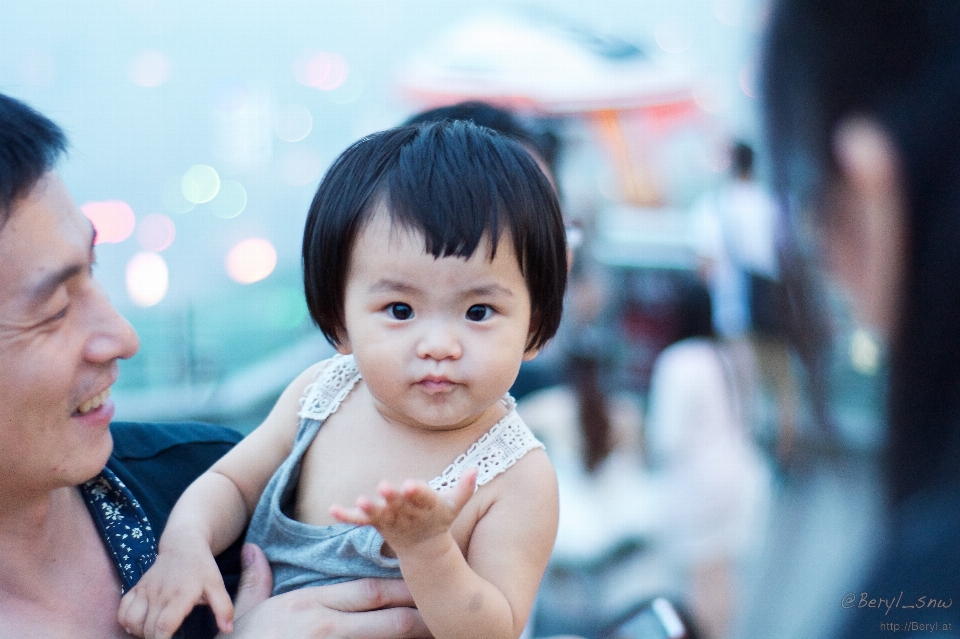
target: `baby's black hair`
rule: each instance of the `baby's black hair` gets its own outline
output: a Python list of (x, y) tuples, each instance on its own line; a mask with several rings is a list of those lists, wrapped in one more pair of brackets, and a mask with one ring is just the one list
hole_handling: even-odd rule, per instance
[(491, 260), (505, 232), (510, 238), (531, 299), (531, 321), (527, 349), (540, 349), (555, 333), (560, 322), (567, 272), (565, 233), (559, 204), (552, 186), (531, 156), (519, 143), (482, 126), (463, 121), (446, 121), (397, 127), (371, 135), (353, 144), (337, 158), (322, 180), (308, 212), (303, 242), (303, 269), (306, 298), (311, 317), (333, 345), (345, 334), (344, 299), (352, 251), (359, 233), (378, 210), (385, 209), (394, 224), (423, 235), (426, 251), (436, 258), (454, 256), (468, 259), (486, 235), (491, 241)]

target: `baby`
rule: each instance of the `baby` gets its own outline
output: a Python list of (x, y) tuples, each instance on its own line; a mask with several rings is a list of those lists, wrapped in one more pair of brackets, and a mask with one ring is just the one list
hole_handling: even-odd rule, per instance
[(517, 142), (469, 122), (445, 122), (392, 129), (364, 138), (342, 153), (323, 179), (310, 208), (302, 244), (306, 298), (312, 317), (339, 354), (310, 368), (290, 384), (264, 422), (187, 489), (175, 507), (160, 541), (157, 562), (122, 600), (119, 621), (133, 635), (169, 638), (195, 604), (210, 604), (222, 632), (231, 631), (233, 609), (213, 557), (235, 541), (249, 524), (247, 540), (262, 546), (272, 566), (275, 593), (363, 577), (403, 577), (433, 637), (517, 638), (524, 628), (555, 539), (558, 514), (556, 478), (545, 451), (516, 413), (509, 391), (522, 361), (532, 359), (558, 328), (567, 273), (564, 228), (554, 190), (536, 163)]

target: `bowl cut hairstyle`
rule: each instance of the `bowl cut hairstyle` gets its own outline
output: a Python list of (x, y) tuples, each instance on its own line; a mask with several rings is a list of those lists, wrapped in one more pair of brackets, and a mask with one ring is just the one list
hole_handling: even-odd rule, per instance
[(322, 180), (308, 212), (303, 241), (303, 269), (306, 300), (312, 319), (334, 346), (345, 333), (344, 310), (345, 293), (353, 246), (364, 227), (381, 209), (389, 215), (393, 224), (423, 236), (424, 250), (435, 258), (454, 256), (468, 260), (486, 235), (491, 239), (491, 260), (504, 233), (509, 234), (531, 300), (531, 324), (526, 349), (539, 349), (551, 339), (559, 326), (567, 275), (565, 231), (555, 191), (533, 158), (519, 143), (489, 129), (464, 121), (444, 121), (404, 126), (370, 135), (353, 144), (337, 158)]

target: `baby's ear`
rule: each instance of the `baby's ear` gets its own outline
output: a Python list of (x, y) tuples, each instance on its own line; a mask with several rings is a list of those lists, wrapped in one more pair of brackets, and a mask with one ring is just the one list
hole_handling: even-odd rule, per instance
[(338, 353), (344, 355), (348, 355), (352, 353), (352, 347), (349, 339), (346, 335), (342, 335), (338, 332), (335, 348)]

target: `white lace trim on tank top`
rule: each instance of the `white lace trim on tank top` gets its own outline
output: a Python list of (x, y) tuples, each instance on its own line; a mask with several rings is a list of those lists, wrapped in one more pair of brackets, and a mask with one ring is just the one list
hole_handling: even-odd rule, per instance
[[(430, 487), (436, 490), (448, 489), (456, 485), (462, 472), (472, 467), (478, 467), (477, 486), (481, 486), (507, 470), (532, 449), (544, 447), (526, 425), (515, 410), (516, 404), (512, 397), (507, 395), (502, 399), (509, 413), (500, 420), (458, 457), (438, 476), (428, 482)], [(323, 421), (336, 411), (361, 377), (353, 356), (337, 354), (318, 372), (314, 382), (307, 387), (301, 400), (300, 418)]]

